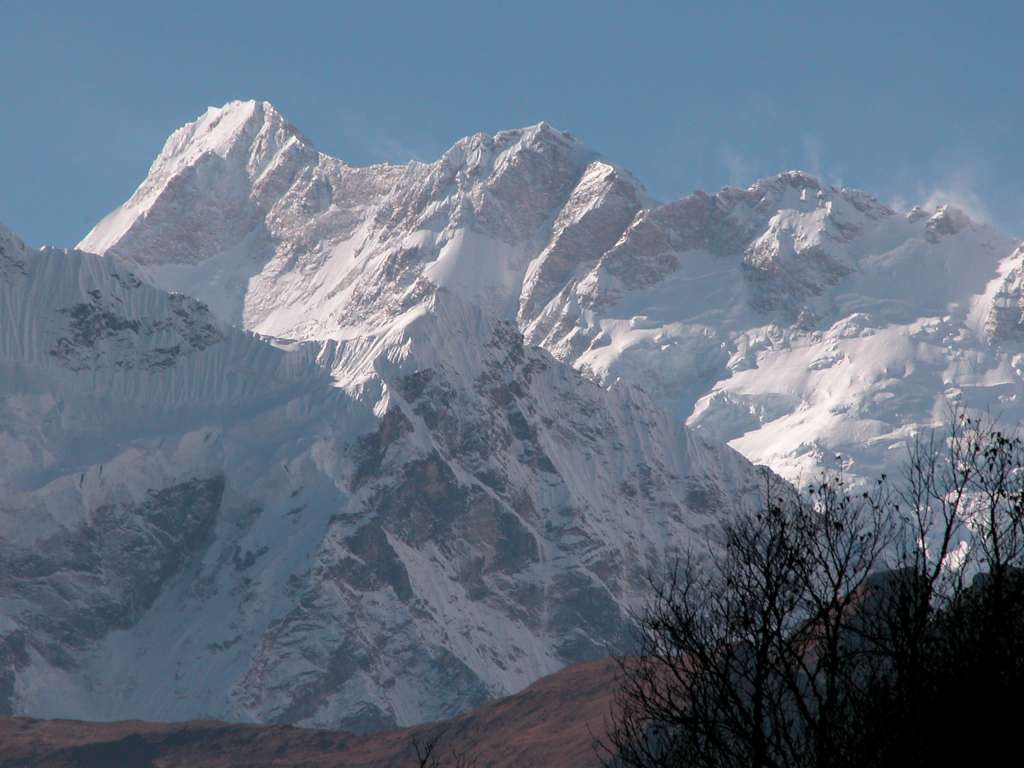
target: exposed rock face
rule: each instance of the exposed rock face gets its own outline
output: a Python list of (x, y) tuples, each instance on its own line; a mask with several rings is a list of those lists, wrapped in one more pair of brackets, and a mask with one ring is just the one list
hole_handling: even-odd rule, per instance
[[(239, 704), (278, 721), (306, 721), (330, 710), (345, 712), (340, 722), (351, 729), (386, 724), (397, 715), (412, 721), (434, 714), (452, 714), (506, 690), (516, 690), (541, 673), (628, 644), (625, 608), (643, 593), (645, 562), (664, 563), (669, 551), (732, 505), (721, 489), (738, 481), (749, 500), (756, 494), (756, 477), (735, 458), (692, 439), (646, 401), (629, 392), (605, 393), (539, 350), (526, 348), (513, 324), (492, 321), (443, 290), (407, 334), (421, 340), (430, 357), (437, 353), (436, 333), (485, 340), (471, 351), (473, 361), (417, 366), (415, 345), (389, 378), (388, 404), (377, 430), (354, 443), (350, 507), (332, 517), (311, 571), (293, 582), (298, 606), (266, 635), (260, 653), (275, 661), (249, 671), (237, 695)], [(320, 632), (309, 633), (310, 616), (331, 617)], [(443, 710), (430, 702), (426, 691), (445, 691)], [(707, 486), (717, 492), (694, 503), (694, 491)], [(396, 706), (420, 708), (416, 715), (390, 709)], [(348, 700), (360, 701), (361, 710), (347, 712)], [(404, 691), (389, 701), (377, 691)], [(407, 690), (413, 679), (421, 691)]]
[(985, 332), (994, 343), (1006, 343), (1020, 340), (1024, 331), (1024, 248), (1018, 248), (1007, 262), (1007, 268), (1003, 270), (1003, 277), (997, 282), (985, 320)]
[[(210, 318), (205, 306), (190, 298), (179, 294), (169, 297), (171, 312), (169, 316), (154, 320), (149, 318), (126, 319), (116, 305), (98, 289), (89, 291), (89, 299), (58, 310), (66, 319), (66, 329), (48, 353), (72, 370), (98, 369), (111, 365), (118, 367), (133, 367), (138, 365), (149, 370), (173, 366), (180, 355), (203, 349), (222, 340), (222, 335)], [(140, 354), (145, 340), (165, 332), (177, 342), (166, 346), (156, 345)], [(113, 302), (119, 302), (120, 298), (114, 297)]]
[(8, 540), (0, 541), (0, 603), (10, 607), (4, 618), (19, 628), (5, 636), (0, 661), (5, 686), (0, 687), (0, 712), (12, 715), (17, 705), (15, 681), (20, 671), (38, 663), (64, 669), (77, 667), (82, 655), (112, 630), (129, 628), (145, 613), (170, 579), (208, 545), (225, 486), (222, 477), (191, 480), (150, 492), (148, 498), (138, 504), (112, 504), (96, 507), (81, 524), (45, 535), (26, 548)]
[(592, 264), (598, 256), (613, 247), (647, 201), (637, 184), (610, 165), (601, 161), (593, 161), (585, 170), (582, 177), (559, 213), (552, 229), (549, 243), (531, 263), (524, 278), (518, 316), (520, 324), (526, 324), (533, 320), (546, 305), (551, 302), (580, 269)]

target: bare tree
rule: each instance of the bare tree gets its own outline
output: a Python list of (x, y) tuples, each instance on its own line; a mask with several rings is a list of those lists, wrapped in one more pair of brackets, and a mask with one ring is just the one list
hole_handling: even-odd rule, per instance
[[(865, 639), (875, 650), (877, 660), (873, 699), (860, 711), (860, 757), (866, 764), (912, 766), (953, 761), (956, 747), (936, 725), (955, 715), (965, 734), (989, 731), (1005, 720), (1007, 711), (1000, 703), (1017, 695), (1024, 681), (1024, 485), (1024, 443), (1019, 436), (1004, 433), (988, 418), (971, 418), (962, 411), (953, 414), (946, 434), (918, 439), (911, 447), (895, 516), (901, 526), (898, 547), (892, 559), (893, 577), (877, 608), (864, 616)], [(979, 742), (971, 738), (971, 749), (959, 756), (966, 761), (977, 761)]]
[(704, 557), (687, 556), (665, 580), (653, 584), (654, 596), (639, 620), (639, 653), (622, 661), (618, 706), (621, 714), (612, 730), (607, 754), (623, 765), (764, 766), (814, 765), (842, 737), (842, 712), (859, 656), (850, 650), (845, 627), (850, 610), (890, 542), (886, 489), (881, 483), (874, 493), (849, 493), (841, 476), (828, 476), (802, 496), (791, 494), (767, 472), (763, 511), (726, 522), (720, 539)]
[(672, 765), (759, 768), (897, 764), (916, 765), (935, 748), (934, 702), (962, 693), (988, 693), (1024, 682), (1024, 559), (1024, 442), (957, 411), (945, 433), (921, 437), (910, 446), (904, 478), (895, 483), (883, 476), (868, 490), (850, 491), (842, 474), (825, 474), (817, 485), (795, 494), (766, 475), (763, 511), (729, 520), (706, 553), (687, 555), (665, 578), (653, 581), (653, 596), (638, 620), (638, 653), (621, 661), (616, 719), (602, 750), (608, 764), (643, 767)]
[(471, 757), (468, 753), (459, 751), (453, 746), (449, 747), (447, 759), (443, 759), (439, 744), (447, 732), (446, 728), (433, 733), (427, 737), (422, 737), (418, 734), (412, 736), (411, 745), (414, 751), (418, 768), (475, 768), (477, 764), (477, 757)]

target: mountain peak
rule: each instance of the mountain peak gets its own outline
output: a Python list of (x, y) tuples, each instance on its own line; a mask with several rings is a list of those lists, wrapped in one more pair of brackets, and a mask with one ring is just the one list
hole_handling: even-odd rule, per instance
[(851, 205), (861, 213), (872, 218), (879, 218), (891, 215), (895, 212), (872, 195), (859, 189), (827, 184), (813, 174), (800, 170), (790, 170), (755, 181), (744, 193), (753, 195), (769, 208), (781, 203), (798, 201), (800, 206), (824, 204), (832, 200), (840, 199)]
[[(205, 250), (202, 244), (214, 241), (217, 234), (227, 232), (226, 241), (232, 241), (249, 231), (258, 214), (254, 201), (261, 183), (265, 186), (279, 176), (291, 178), (302, 169), (319, 161), (319, 152), (267, 101), (231, 101), (221, 107), (209, 107), (200, 117), (173, 132), (152, 165), (146, 179), (126, 203), (103, 220), (78, 244), (82, 250), (100, 254), (117, 251), (118, 247), (132, 241), (133, 232), (144, 218), (153, 217), (157, 225), (167, 217), (167, 230), (180, 230), (176, 217), (185, 214), (190, 223), (186, 230), (170, 238), (174, 243), (175, 261), (190, 262), (204, 259), (221, 247)], [(155, 243), (135, 242), (135, 247), (147, 252)], [(157, 202), (166, 201), (163, 212)]]
[(9, 248), (20, 250), (24, 250), (25, 246), (19, 237), (12, 231), (0, 222), (0, 251)]
[(944, 236), (955, 235), (974, 226), (975, 223), (965, 211), (953, 205), (947, 204), (940, 206), (928, 220), (926, 224), (926, 238), (931, 242), (936, 242)]
[(454, 144), (441, 158), (441, 162), (459, 164), (467, 161), (470, 165), (488, 161), (497, 155), (504, 153), (509, 157), (525, 155), (542, 155), (553, 153), (570, 159), (581, 167), (597, 155), (570, 133), (561, 131), (543, 121), (536, 124), (519, 128), (502, 130), (492, 134), (481, 132), (465, 136)]
[(572, 147), (582, 147), (581, 142), (568, 132), (559, 130), (544, 120), (535, 124), (521, 128), (501, 131), (495, 134), (494, 138), (496, 142), (500, 144), (504, 141), (517, 142), (527, 146), (536, 146), (550, 144)]
[(823, 185), (820, 179), (810, 173), (797, 169), (792, 169), (780, 173), (763, 180), (758, 183), (775, 183), (789, 186), (800, 189), (805, 188), (822, 189)]
[(20, 238), (2, 224), (0, 224), (0, 278), (14, 270), (21, 272), (25, 268), (22, 257), (26, 253), (27, 248)]
[(299, 133), (269, 102), (250, 100), (246, 101), (231, 101), (221, 107), (209, 107), (203, 115), (175, 131), (168, 139), (153, 165), (152, 172), (167, 164), (191, 164), (205, 153), (214, 153), (224, 158), (240, 147), (244, 148), (251, 144), (258, 136), (276, 134), (279, 143), (293, 138), (305, 144), (309, 144)]

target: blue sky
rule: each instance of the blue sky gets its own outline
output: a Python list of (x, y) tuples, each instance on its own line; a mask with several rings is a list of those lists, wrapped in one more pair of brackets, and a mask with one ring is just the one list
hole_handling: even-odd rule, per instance
[(567, 2), (267, 3), (218, 1), (161, 3), (0, 1), (0, 220), (32, 243), (73, 244), (103, 215), (130, 195), (171, 130), (212, 106), (236, 98), (268, 99), (323, 150), (353, 163), (434, 158), (462, 135), (549, 121), (635, 173), (659, 199), (750, 181), (785, 169), (802, 168), (835, 183), (864, 188), (891, 203), (952, 197), (1016, 234), (1024, 234), (1024, 56), (1020, 52), (1024, 4), (992, 2), (637, 3)]

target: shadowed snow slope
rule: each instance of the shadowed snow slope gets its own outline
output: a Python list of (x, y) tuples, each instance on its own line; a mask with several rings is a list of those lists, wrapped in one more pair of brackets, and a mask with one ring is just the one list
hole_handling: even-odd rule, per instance
[[(451, 716), (495, 696), (519, 690), (542, 675), (626, 645), (627, 611), (643, 597), (646, 571), (659, 568), (701, 529), (756, 497), (757, 473), (739, 454), (696, 437), (627, 385), (604, 389), (542, 350), (525, 345), (515, 323), (425, 279), (403, 296), (380, 298), (378, 330), (314, 343), (274, 340), (234, 328), (195, 299), (143, 283), (118, 260), (76, 251), (30, 250), (6, 230), (0, 232), (0, 710), (44, 717), (183, 719), (201, 717), (332, 726), (364, 731)], [(200, 162), (228, 147), (211, 142), (179, 157)], [(229, 137), (247, 129), (245, 121), (225, 118), (216, 127)], [(116, 225), (146, 240), (123, 216)]]

